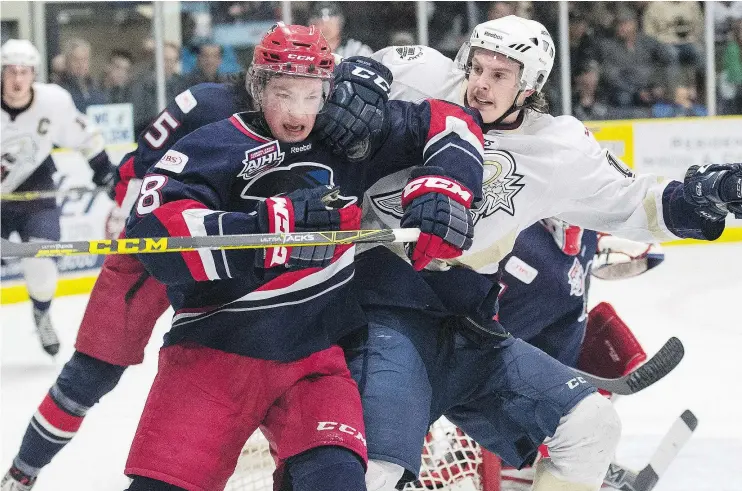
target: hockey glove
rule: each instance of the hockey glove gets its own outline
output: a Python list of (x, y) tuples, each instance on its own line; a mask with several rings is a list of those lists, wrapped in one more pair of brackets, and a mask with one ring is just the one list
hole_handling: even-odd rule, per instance
[(317, 118), (314, 129), (316, 138), (335, 154), (343, 157), (352, 162), (362, 161), (370, 156), (381, 139), (388, 121), (386, 113), (386, 106), (393, 77), (388, 68), (373, 59), (362, 57), (351, 57), (336, 65), (334, 77), (334, 88), (332, 94)]
[(92, 181), (96, 186), (106, 188), (106, 192), (110, 195), (113, 184), (116, 168), (111, 162), (106, 152), (102, 151), (89, 161), (89, 165), (93, 171)]
[(597, 250), (592, 264), (591, 271), (592, 276), (605, 280), (612, 280), (629, 278), (644, 273), (664, 262), (664, 253), (660, 245), (634, 241), (613, 236), (609, 234), (597, 233)]
[(697, 207), (696, 212), (703, 217), (716, 222), (724, 220), (728, 213), (733, 213), (736, 218), (742, 218), (742, 163), (720, 165), (714, 164), (700, 167), (696, 165), (692, 166), (687, 170), (684, 181), (684, 199)]
[[(354, 230), (360, 227), (361, 209), (356, 205), (338, 198), (337, 190), (326, 186), (321, 186), (315, 188), (301, 189), (284, 196), (274, 196), (261, 203), (257, 213), (260, 230), (267, 233), (327, 231), (340, 230)], [(339, 252), (334, 245), (320, 245), (316, 246), (286, 247), (267, 248), (256, 256), (256, 266), (263, 268), (283, 267), (289, 269), (297, 269), (328, 266)]]
[(433, 259), (450, 259), (460, 255), (472, 245), (473, 233), (473, 221), (469, 209), (473, 200), (473, 193), (452, 179), (443, 176), (443, 169), (438, 167), (421, 167), (413, 170), (410, 180), (402, 193), (403, 214), (400, 225), (405, 228), (420, 227), (421, 233), (416, 245), (408, 245), (407, 250), (415, 270), (422, 270)]

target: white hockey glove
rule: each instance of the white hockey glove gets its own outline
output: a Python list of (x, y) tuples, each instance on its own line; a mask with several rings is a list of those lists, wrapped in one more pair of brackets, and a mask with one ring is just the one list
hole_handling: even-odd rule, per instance
[(659, 244), (651, 244), (624, 239), (607, 234), (599, 233), (596, 254), (592, 266), (592, 275), (600, 279), (609, 280), (624, 279), (639, 275), (655, 267), (664, 261), (664, 253)]

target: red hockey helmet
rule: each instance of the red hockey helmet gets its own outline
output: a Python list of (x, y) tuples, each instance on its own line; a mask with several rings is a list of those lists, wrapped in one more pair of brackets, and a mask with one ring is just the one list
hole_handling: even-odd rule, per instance
[(249, 89), (256, 102), (260, 105), (263, 91), (267, 82), (274, 76), (285, 75), (303, 77), (318, 78), (323, 81), (323, 101), (329, 96), (331, 88), (335, 63), (333, 54), (329, 45), (319, 29), (314, 26), (286, 25), (282, 22), (278, 23), (270, 29), (255, 48), (249, 77), (250, 85)]

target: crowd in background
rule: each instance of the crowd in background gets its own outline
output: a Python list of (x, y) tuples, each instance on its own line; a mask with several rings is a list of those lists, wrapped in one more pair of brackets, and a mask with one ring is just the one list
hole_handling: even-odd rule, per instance
[[(569, 43), (573, 114), (581, 120), (623, 119), (662, 117), (703, 116), (708, 112), (704, 104), (706, 63), (703, 2), (687, 1), (599, 2), (569, 2)], [(214, 26), (260, 21), (271, 22), (281, 18), (280, 2), (202, 2), (207, 11), (184, 11), (181, 16), (182, 47), (168, 41), (164, 47), (166, 86), (166, 96), (169, 100), (185, 88), (198, 83), (223, 81), (228, 75), (244, 69), (249, 62), (251, 52), (216, 40), (211, 34)], [(74, 38), (61, 43), (61, 52), (51, 60), (50, 80), (67, 88), (81, 112), (93, 103), (133, 103), (135, 131), (139, 131), (157, 114), (153, 42), (151, 38), (144, 41), (143, 56), (136, 58), (125, 49), (111, 49), (98, 78), (91, 75), (91, 44), (84, 39)], [(366, 55), (386, 45), (416, 44), (415, 2), (384, 2), (384, 10), (371, 2), (293, 2), (293, 22), (312, 23), (321, 27), (334, 50), (345, 56), (356, 54)], [(717, 56), (717, 114), (742, 114), (742, 2), (715, 2), (714, 39)], [(453, 58), (472, 27), (472, 13), (464, 15), (461, 2), (434, 2), (429, 5), (429, 44)], [(475, 22), (515, 14), (540, 20), (557, 38), (558, 26), (557, 3), (522, 1), (518, 2), (476, 2)], [(562, 113), (560, 92), (559, 67), (555, 67), (552, 78), (545, 89), (555, 115)]]

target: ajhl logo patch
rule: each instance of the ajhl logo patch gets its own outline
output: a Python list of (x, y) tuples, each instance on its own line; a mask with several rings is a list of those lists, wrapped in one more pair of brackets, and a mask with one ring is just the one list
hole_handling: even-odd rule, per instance
[(248, 180), (256, 176), (265, 170), (279, 166), (283, 162), (285, 155), (281, 150), (278, 141), (273, 141), (245, 152), (246, 158), (242, 162), (244, 166), (238, 177)]

